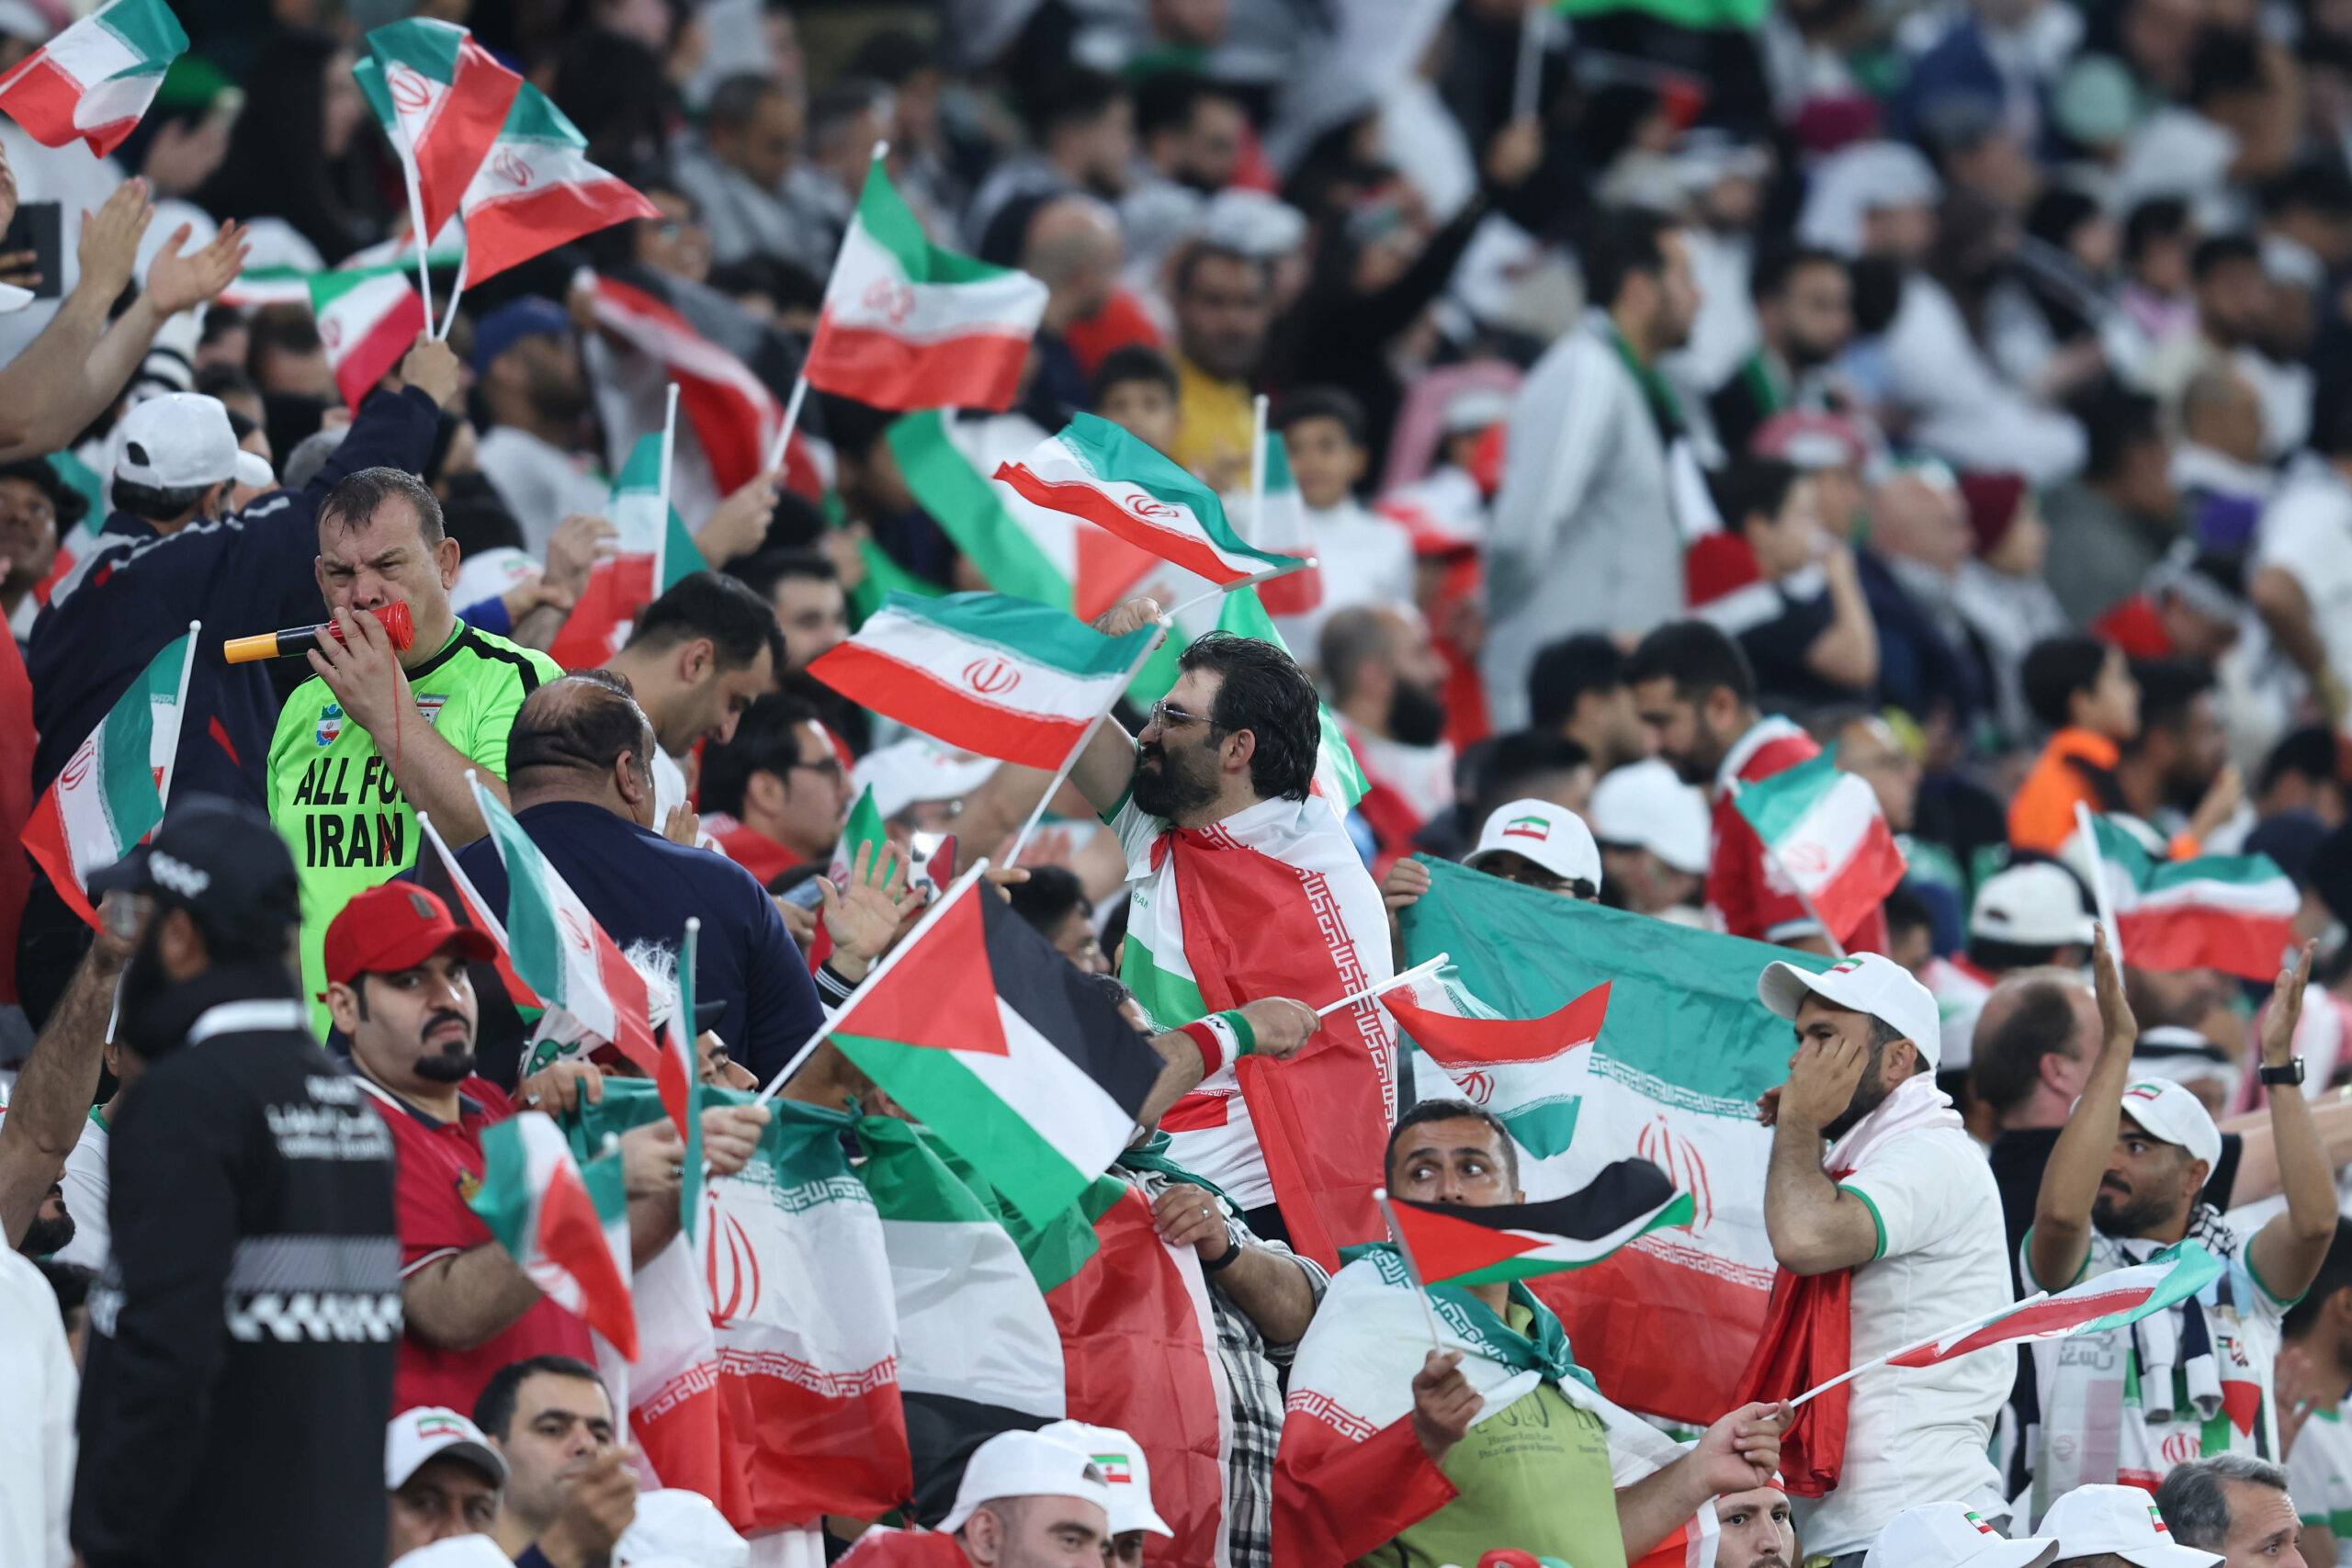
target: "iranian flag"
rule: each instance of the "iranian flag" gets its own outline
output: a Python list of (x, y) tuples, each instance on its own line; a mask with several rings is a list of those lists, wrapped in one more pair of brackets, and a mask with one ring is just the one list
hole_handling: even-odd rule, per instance
[(1886, 1358), (1890, 1365), (1910, 1368), (1929, 1367), (1990, 1347), (2097, 1333), (2127, 1325), (2192, 1297), (2223, 1272), (2221, 1262), (2195, 1242), (2181, 1242), (2153, 1256), (2146, 1263), (2106, 1272), (2055, 1295), (2041, 1295), (2017, 1303), (1996, 1318), (1954, 1330)]
[(811, 387), (881, 408), (904, 409), (965, 406), (1001, 410), (1012, 401), (1026, 353), (1047, 302), (1047, 287), (1023, 272), (988, 265), (933, 245), (887, 176), (882, 160), (872, 161), (854, 215), (834, 264), (804, 370)]
[(1690, 1195), (1677, 1192), (1663, 1169), (1646, 1159), (1625, 1159), (1610, 1165), (1578, 1192), (1544, 1201), (1484, 1207), (1428, 1203), (1391, 1197), (1390, 1205), (1400, 1243), (1411, 1257), (1424, 1284), (1451, 1282), (1466, 1287), (1522, 1280), (1590, 1267), (1649, 1231), (1690, 1225), (1695, 1212)]
[(187, 634), (164, 645), (73, 754), (35, 806), (21, 840), (69, 908), (95, 928), (97, 916), (85, 890), (87, 874), (117, 863), (161, 821), (166, 807), (198, 629), (193, 624)]
[(548, 1116), (527, 1110), (482, 1130), (483, 1170), (481, 1187), (467, 1201), (543, 1292), (582, 1319), (630, 1360), (638, 1355), (637, 1321), (629, 1286), (630, 1246), (624, 1179), (618, 1153), (583, 1163), (576, 1161), (564, 1134)]
[(931, 599), (894, 592), (850, 639), (829, 650), (809, 665), (810, 674), (853, 701), (957, 748), (1045, 770), (1057, 769), (1092, 723), (1127, 686), (1135, 663), (1159, 639), (1159, 627), (1148, 625), (1120, 637), (1104, 637), (1063, 612), (1003, 594), (972, 592)]
[(1873, 913), (1904, 875), (1907, 863), (1885, 820), (1875, 792), (1861, 777), (1838, 770), (1832, 754), (1826, 752), (1740, 788), (1736, 797), (1737, 808), (1829, 931), (1842, 942)]
[(382, 74), (374, 90), (384, 96), (372, 106), (380, 120), (390, 114), (391, 141), (422, 200), (424, 235), (437, 235), (459, 208), (476, 174), (498, 139), (524, 83), (475, 42), (468, 29), (450, 22), (417, 17), (375, 28), (366, 36), (369, 56)]
[(911, 412), (893, 423), (887, 434), (892, 455), (913, 497), (978, 570), (992, 590), (1065, 610), (1088, 623), (1139, 591), (1164, 565), (1150, 552), (1069, 512), (1036, 505), (1010, 486), (989, 479), (1003, 464), (1033, 453), (1045, 433), (1024, 414), (974, 415), (935, 407)]
[(337, 386), (350, 409), (356, 411), (370, 390), (397, 365), (427, 326), (426, 310), (410, 277), (395, 267), (309, 274), (306, 286), (320, 335)]
[(1515, 1142), (1541, 1160), (1566, 1153), (1572, 1144), (1581, 1100), (1561, 1089), (1572, 1053), (1586, 1050), (1600, 1037), (1607, 1015), (1610, 987), (1606, 981), (1544, 1017), (1522, 1021), (1499, 1018), (1442, 970), (1385, 993), (1382, 999), (1407, 1035), (1438, 1066), (1459, 1092), (1476, 1096), (1477, 1103), (1506, 1108), (1497, 1112)]
[(1081, 412), (1064, 430), (1038, 446), (1021, 462), (1001, 464), (992, 475), (1034, 505), (1070, 513), (1216, 584), (1233, 584), (1271, 569), (1296, 566), (1297, 558), (1254, 548), (1236, 535), (1215, 491), (1152, 447), (1108, 421)]
[[(1278, 431), (1265, 433), (1264, 475), (1259, 488), (1256, 515), (1251, 518), (1250, 543), (1261, 548), (1306, 558), (1313, 554), (1306, 507), (1288, 463), (1285, 442)], [(1289, 616), (1307, 614), (1320, 607), (1324, 597), (1319, 564), (1266, 581), (1260, 591), (1269, 615)]]
[(2152, 855), (2132, 829), (2108, 817), (2094, 818), (2098, 864), (2094, 870), (2078, 832), (2066, 844), (2064, 855), (2078, 873), (2103, 879), (2114, 916), (2119, 950), (2130, 964), (2155, 972), (2210, 967), (2261, 983), (2275, 978), (2295, 941), (2291, 921), (2301, 901), (2294, 884), (2267, 854), (2207, 855), (2183, 861), (2165, 861)]
[[(669, 379), (679, 387), (681, 407), (723, 493), (734, 491), (766, 468), (767, 457), (783, 424), (783, 407), (767, 387), (739, 357), (701, 336), (673, 307), (641, 288), (599, 275), (594, 282), (595, 313), (599, 325), (664, 367)], [(796, 433), (795, 450), (803, 447)]]
[(504, 919), (516, 974), (547, 1003), (538, 1032), (544, 1036), (571, 1025), (616, 1049), (647, 1077), (659, 1078), (662, 1055), (651, 1036), (645, 982), (503, 804), (476, 779), (472, 792), (504, 868), (509, 886)]
[(632, 219), (660, 220), (662, 214), (638, 190), (585, 158), (586, 139), (540, 90), (525, 82), (515, 95), (496, 141), (464, 190), (459, 209), (464, 222), (466, 278), (473, 284), (581, 237)]
[(1601, 1264), (1532, 1280), (1530, 1288), (1559, 1314), (1584, 1364), (1597, 1371), (1603, 1393), (1646, 1413), (1704, 1425), (1730, 1407), (1764, 1323), (1775, 1269), (1761, 1207), (1772, 1134), (1755, 1120), (1758, 1097), (1786, 1078), (1787, 1027), (1755, 1002), (1755, 976), (1773, 960), (1826, 969), (1830, 960), (1584, 904), (1427, 859), (1430, 891), (1399, 914), (1407, 964), (1451, 953), (1450, 983), (1510, 1021), (1568, 1017), (1605, 985), (1607, 1008), (1589, 1045), (1572, 1043), (1587, 1025), (1560, 1026), (1555, 1056), (1534, 1062), (1546, 1042), (1493, 1050), (1502, 1062), (1475, 1061), (1459, 1036), (1530, 1027), (1435, 1016), (1476, 1010), (1420, 990), (1406, 1003), (1422, 1008), (1430, 1040), (1403, 1024), (1425, 1055), (1416, 1063), (1420, 1098), (1459, 1095), (1499, 1116), (1521, 1142), (1520, 1184), (1534, 1203), (1580, 1191), (1609, 1166), (1632, 1157), (1654, 1162), (1693, 1201), (1690, 1226), (1643, 1234)]
[(640, 436), (613, 485), (608, 513), (618, 533), (610, 551), (594, 561), (580, 598), (550, 647), (549, 655), (567, 670), (598, 667), (627, 642), (637, 612), (676, 582), (707, 565), (669, 499), (667, 445), (662, 432)]
[[(1015, 1210), (1034, 1222), (1046, 1221), (1069, 1204), (1124, 1149), (1161, 1064), (1111, 1002), (1004, 902), (968, 874), (851, 997), (831, 1027), (838, 1049), (988, 1179)], [(897, 962), (919, 950), (918, 963)]]
[(170, 8), (160, 0), (113, 0), (62, 31), (0, 80), (0, 108), (41, 145), (56, 149), (81, 138), (95, 157), (106, 157), (130, 135), (153, 99), (172, 62), (189, 48), (189, 40)]

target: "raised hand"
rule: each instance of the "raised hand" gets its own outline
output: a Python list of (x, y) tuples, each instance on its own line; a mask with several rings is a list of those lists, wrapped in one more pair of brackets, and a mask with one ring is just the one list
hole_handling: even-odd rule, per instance
[[(2095, 991), (2102, 1026), (2102, 1054), (2120, 1052), (2127, 1059), (2135, 1045), (2139, 1032), (2135, 1017), (2128, 1000), (2120, 972), (2109, 946), (2109, 934), (2103, 923), (2095, 928), (2093, 961)], [(2294, 1005), (2300, 1012), (2300, 989)]]
[(910, 861), (897, 846), (886, 842), (880, 846), (860, 844), (844, 887), (837, 887), (829, 878), (819, 877), (821, 918), (838, 953), (866, 964), (881, 955), (901, 926), (908, 894)]
[(1412, 1380), (1414, 1404), (1411, 1418), (1415, 1436), (1432, 1462), (1439, 1462), (1466, 1434), (1484, 1403), (1460, 1369), (1462, 1351), (1439, 1352), (1433, 1349), (1426, 1356), (1423, 1369)]
[(2306, 988), (2317, 942), (2305, 942), (2293, 965), (2282, 967), (2275, 982), (2269, 1006), (2263, 1011), (2260, 1036), (2260, 1048), (2264, 1066), (2284, 1066), (2292, 1057), (2294, 1038), (2301, 1018)]
[(181, 254), (181, 247), (192, 233), (191, 224), (183, 224), (169, 236), (149, 267), (144, 294), (159, 315), (174, 315), (216, 298), (236, 277), (247, 253), (247, 231), (233, 220), (223, 225), (210, 243), (190, 253)]
[(117, 187), (95, 215), (85, 210), (77, 252), (82, 287), (95, 289), (99, 297), (110, 300), (130, 283), (139, 245), (153, 214), (145, 180), (134, 178)]
[(459, 361), (446, 343), (432, 338), (428, 333), (423, 333), (402, 359), (397, 373), (401, 383), (423, 389), (439, 407), (450, 407), (460, 389)]

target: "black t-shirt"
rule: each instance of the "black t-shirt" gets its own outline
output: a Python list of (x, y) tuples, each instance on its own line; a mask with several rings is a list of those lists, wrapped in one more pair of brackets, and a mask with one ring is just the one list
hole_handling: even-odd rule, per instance
[(1805, 708), (1850, 701), (1862, 694), (1823, 679), (1807, 666), (1806, 658), (1815, 642), (1836, 620), (1825, 577), (1818, 567), (1807, 567), (1776, 581), (1756, 581), (1702, 606), (1696, 613), (1737, 640), (1754, 671), (1758, 694), (1781, 703)]

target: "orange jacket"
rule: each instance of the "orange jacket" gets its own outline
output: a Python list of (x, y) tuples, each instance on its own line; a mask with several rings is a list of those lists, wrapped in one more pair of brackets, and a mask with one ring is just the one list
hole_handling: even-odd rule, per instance
[(2080, 801), (2097, 813), (2116, 809), (2121, 805), (2112, 774), (2120, 756), (2116, 741), (2090, 730), (2068, 728), (2053, 735), (2011, 801), (2007, 818), (2009, 841), (2015, 848), (2055, 854), (2076, 829), (2074, 807)]

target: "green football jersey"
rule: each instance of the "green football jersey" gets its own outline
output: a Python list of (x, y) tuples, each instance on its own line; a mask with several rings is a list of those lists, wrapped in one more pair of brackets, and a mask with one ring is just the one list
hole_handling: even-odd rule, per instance
[[(295, 690), (282, 710), (272, 741), (267, 773), (269, 814), (296, 859), (303, 914), (300, 937), (303, 989), (321, 1039), (328, 1032), (322, 949), (325, 929), (351, 897), (414, 865), (421, 841), (413, 809), (396, 785), (390, 760), (373, 736), (349, 719), (322, 679), (314, 676)], [(459, 623), (437, 656), (407, 672), (420, 718), (455, 749), (503, 781), (505, 774), (508, 738), (516, 711), (531, 691), (563, 672), (551, 658)]]

